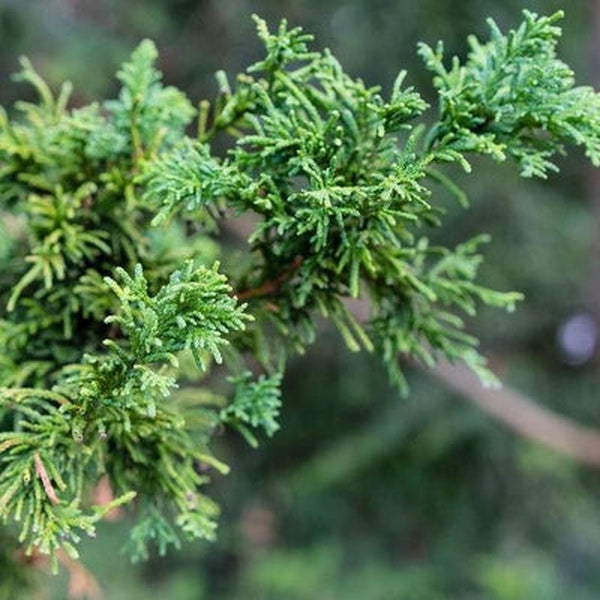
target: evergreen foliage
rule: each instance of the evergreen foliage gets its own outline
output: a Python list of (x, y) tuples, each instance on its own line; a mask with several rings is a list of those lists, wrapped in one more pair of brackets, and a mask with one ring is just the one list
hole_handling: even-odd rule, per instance
[[(452, 248), (431, 246), (426, 233), (443, 220), (439, 184), (464, 203), (466, 198), (447, 173), (451, 162), (470, 172), (472, 155), (515, 160), (522, 175), (543, 177), (557, 168), (550, 159), (568, 144), (582, 145), (593, 164), (600, 163), (600, 97), (589, 88), (575, 87), (571, 70), (555, 56), (561, 13), (545, 18), (527, 12), (520, 28), (503, 35), (492, 22), (490, 42), (471, 41), (469, 58), (444, 66), (441, 44), (435, 51), (424, 45), (419, 49), (439, 94), (439, 116), (430, 124), (425, 100), (398, 75), (389, 97), (348, 76), (330, 52), (309, 51), (310, 36), (282, 22), (274, 34), (257, 18), (258, 31), (266, 56), (230, 83), (224, 72), (217, 75), (219, 91), (213, 103), (201, 102), (197, 113), (183, 93), (162, 83), (154, 64), (158, 55), (152, 42), (143, 41), (117, 75), (122, 87), (117, 99), (69, 110), (69, 83), (55, 96), (26, 59), (18, 78), (36, 88), (37, 103), (17, 102), (14, 118), (0, 112), (0, 308), (0, 512), (7, 530), (30, 555), (35, 550), (55, 556), (60, 547), (75, 558), (81, 533), (94, 536), (94, 524), (116, 505), (134, 503), (139, 514), (128, 549), (133, 557), (146, 557), (150, 541), (162, 552), (180, 538), (213, 538), (218, 509), (204, 492), (209, 470), (228, 470), (211, 452), (210, 439), (225, 425), (236, 428), (254, 445), (260, 428), (269, 436), (277, 430), (281, 383), (287, 356), (304, 350), (314, 339), (318, 315), (331, 319), (351, 351), (363, 349), (380, 355), (393, 381), (406, 390), (398, 357), (411, 356), (431, 365), (439, 355), (466, 362), (489, 384), (495, 381), (462, 321), (482, 303), (512, 309), (520, 294), (493, 291), (477, 282), (482, 235)], [(245, 253), (232, 260), (225, 242), (217, 244), (220, 227), (239, 215), (253, 215)], [(109, 476), (116, 500), (98, 507), (89, 498), (94, 486), (103, 475)], [(347, 306), (351, 298), (367, 301), (372, 314), (361, 323)], [(212, 372), (229, 387), (207, 379)], [(195, 114), (198, 131), (188, 133)]]

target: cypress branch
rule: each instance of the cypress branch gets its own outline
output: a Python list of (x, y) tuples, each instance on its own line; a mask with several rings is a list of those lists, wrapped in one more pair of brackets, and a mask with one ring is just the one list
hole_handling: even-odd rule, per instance
[[(481, 153), (495, 160), (514, 159), (522, 175), (547, 177), (568, 145), (582, 145), (593, 164), (600, 164), (600, 99), (589, 87), (575, 87), (571, 69), (556, 57), (560, 13), (544, 18), (525, 11), (523, 25), (504, 35), (492, 21), (489, 42), (471, 39), (468, 60), (444, 65), (443, 46), (419, 48), (439, 95), (439, 115), (431, 127), (424, 126), (429, 105), (398, 75), (389, 98), (346, 74), (331, 53), (310, 50), (312, 37), (282, 21), (276, 33), (256, 17), (258, 34), (265, 47), (264, 57), (233, 80), (219, 72), (216, 99), (200, 102), (196, 139), (185, 133), (196, 111), (183, 93), (162, 83), (152, 42), (144, 40), (116, 75), (122, 86), (117, 98), (75, 109), (68, 108), (69, 83), (56, 96), (26, 59), (17, 79), (36, 88), (38, 102), (16, 104), (14, 117), (0, 110), (0, 311), (0, 512), (5, 530), (30, 554), (40, 551), (56, 558), (60, 548), (74, 558), (81, 534), (94, 535), (96, 522), (110, 509), (135, 499), (138, 516), (127, 547), (133, 558), (145, 558), (152, 542), (162, 553), (183, 538), (214, 538), (218, 508), (205, 493), (209, 471), (226, 472), (228, 467), (212, 454), (210, 441), (224, 425), (237, 429), (254, 446), (261, 430), (269, 436), (279, 428), (280, 386), (288, 356), (303, 351), (316, 338), (316, 315), (328, 317), (351, 349), (378, 353), (399, 389), (407, 390), (398, 359), (406, 354), (432, 366), (439, 356), (467, 363), (486, 383), (496, 383), (463, 320), (484, 304), (512, 310), (522, 295), (488, 289), (477, 282), (483, 235), (450, 248), (431, 246), (426, 233), (445, 219), (436, 195), (440, 183), (466, 206), (467, 198), (443, 167), (451, 162), (471, 172), (470, 156)], [(237, 214), (252, 214), (254, 224), (243, 260), (229, 261), (218, 230), (225, 220)], [(107, 475), (116, 498), (107, 506), (89, 505), (90, 490)], [(203, 377), (218, 366), (230, 387), (217, 394), (206, 388)], [(368, 298), (372, 314), (359, 323), (346, 307), (346, 300)], [(215, 136), (229, 137), (229, 146), (217, 154)]]

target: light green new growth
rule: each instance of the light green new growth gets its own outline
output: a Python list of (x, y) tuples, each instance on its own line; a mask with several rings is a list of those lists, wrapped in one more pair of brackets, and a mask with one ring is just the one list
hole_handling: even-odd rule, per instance
[[(593, 164), (600, 164), (600, 98), (592, 89), (574, 87), (572, 71), (555, 56), (561, 13), (542, 18), (527, 12), (522, 26), (504, 35), (492, 21), (490, 42), (470, 41), (471, 51), (464, 65), (456, 58), (445, 66), (442, 48), (419, 47), (439, 96), (439, 115), (431, 125), (427, 102), (398, 75), (389, 98), (347, 75), (330, 52), (309, 52), (310, 36), (282, 22), (275, 34), (256, 18), (266, 57), (230, 83), (224, 72), (217, 75), (219, 91), (214, 103), (201, 102), (195, 136), (188, 133), (195, 111), (182, 92), (164, 85), (154, 65), (158, 53), (152, 43), (144, 40), (117, 74), (122, 86), (117, 99), (69, 110), (69, 83), (55, 96), (26, 59), (18, 79), (36, 87), (38, 103), (16, 103), (14, 117), (0, 111), (0, 388), (0, 511), (7, 541), (12, 534), (29, 554), (37, 549), (54, 557), (60, 547), (74, 557), (80, 534), (94, 535), (95, 523), (113, 506), (130, 502), (139, 513), (127, 548), (133, 557), (147, 557), (149, 541), (162, 552), (182, 536), (213, 538), (218, 507), (203, 493), (210, 470), (228, 470), (211, 452), (210, 439), (225, 424), (238, 430), (255, 446), (259, 428), (270, 436), (279, 428), (280, 386), (287, 357), (306, 348), (316, 337), (315, 316), (329, 317), (351, 350), (367, 349), (381, 356), (393, 382), (407, 389), (398, 358), (409, 355), (431, 365), (439, 355), (468, 363), (486, 382), (495, 382), (462, 322), (483, 303), (511, 310), (520, 294), (495, 292), (476, 283), (483, 235), (452, 248), (431, 246), (427, 231), (444, 220), (434, 193), (441, 184), (463, 203), (466, 196), (447, 175), (446, 163), (456, 163), (469, 172), (471, 155), (482, 154), (497, 160), (514, 159), (522, 175), (545, 177), (566, 144), (582, 145)], [(253, 228), (243, 255), (233, 257), (225, 242), (217, 243), (221, 224), (238, 215), (252, 215)], [(116, 497), (108, 506), (94, 506), (92, 489), (106, 474)], [(347, 299), (362, 299), (371, 315), (361, 321), (351, 313)], [(213, 371), (224, 384), (216, 394), (202, 378)]]

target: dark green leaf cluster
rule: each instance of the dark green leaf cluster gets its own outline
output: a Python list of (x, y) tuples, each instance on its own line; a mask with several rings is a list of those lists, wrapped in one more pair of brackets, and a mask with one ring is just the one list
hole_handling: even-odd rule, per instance
[[(398, 359), (408, 355), (431, 365), (439, 355), (468, 363), (485, 381), (494, 382), (472, 336), (464, 331), (464, 317), (474, 315), (480, 303), (512, 309), (520, 294), (496, 292), (477, 283), (482, 235), (452, 248), (432, 246), (427, 232), (444, 219), (436, 194), (443, 188), (466, 201), (445, 167), (454, 162), (468, 170), (472, 153), (516, 158), (523, 175), (545, 175), (565, 143), (583, 144), (594, 164), (599, 160), (598, 96), (588, 88), (575, 88), (571, 71), (555, 57), (558, 15), (547, 18), (525, 13), (524, 25), (504, 36), (494, 24), (488, 44), (471, 39), (471, 54), (463, 66), (456, 59), (449, 71), (442, 64), (442, 49), (420, 48), (440, 96), (440, 118), (428, 128), (418, 121), (429, 107), (400, 73), (389, 96), (347, 75), (329, 51), (311, 52), (308, 47), (311, 37), (283, 22), (275, 34), (256, 19), (266, 56), (231, 83), (223, 72), (217, 74), (219, 89), (215, 102), (201, 101), (196, 134), (185, 133), (195, 111), (182, 92), (162, 84), (153, 43), (144, 41), (118, 73), (122, 87), (117, 99), (68, 110), (69, 84), (56, 97), (26, 60), (19, 78), (37, 89), (38, 103), (17, 103), (15, 117), (0, 113), (0, 371), (0, 515), (29, 552), (64, 549), (74, 557), (81, 532), (93, 535), (95, 523), (113, 506), (135, 499), (140, 514), (128, 547), (134, 556), (148, 556), (147, 542), (154, 541), (161, 552), (184, 537), (213, 537), (217, 507), (202, 491), (209, 469), (228, 470), (210, 451), (210, 439), (225, 423), (256, 444), (256, 428), (271, 436), (277, 429), (282, 375), (289, 353), (303, 350), (314, 339), (319, 315), (332, 320), (351, 350), (377, 351), (397, 385), (406, 388)], [(215, 261), (230, 242), (220, 231), (231, 231), (242, 218), (249, 233), (243, 253), (224, 252), (221, 268)], [(89, 499), (98, 480), (107, 475), (116, 499), (99, 507)], [(215, 369), (223, 383), (216, 394), (200, 379)]]

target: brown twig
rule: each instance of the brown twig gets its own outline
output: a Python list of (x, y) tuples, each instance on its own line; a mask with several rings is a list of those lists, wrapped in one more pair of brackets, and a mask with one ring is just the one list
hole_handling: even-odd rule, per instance
[(60, 501), (56, 493), (52, 484), (49, 476), (45, 468), (41, 459), (40, 455), (36, 452), (34, 455), (34, 460), (35, 470), (37, 474), (40, 478), (45, 492), (50, 501), (55, 505), (59, 504)]
[(244, 301), (255, 298), (273, 295), (278, 291), (281, 285), (281, 278), (268, 280), (259, 286), (254, 288), (249, 288), (236, 293), (236, 295), (239, 301)]
[(278, 275), (271, 279), (264, 282), (259, 286), (236, 292), (236, 296), (239, 301), (244, 301), (249, 299), (258, 298), (275, 295), (280, 290), (281, 286), (293, 276), (300, 267), (303, 261), (302, 256), (296, 256), (291, 264)]

